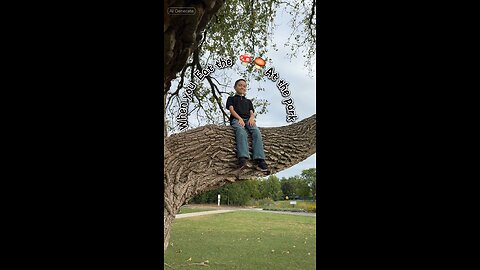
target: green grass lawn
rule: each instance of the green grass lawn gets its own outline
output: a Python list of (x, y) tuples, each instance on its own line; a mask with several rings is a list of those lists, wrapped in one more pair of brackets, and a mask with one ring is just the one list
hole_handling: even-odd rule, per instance
[(191, 213), (196, 212), (200, 212), (209, 211), (216, 210), (214, 209), (209, 209), (195, 208), (181, 207), (178, 213), (179, 214)]
[(269, 270), (273, 269), (286, 270), (291, 269), (300, 270), (315, 269), (316, 244), (315, 217), (286, 215), (245, 211), (218, 214), (195, 217), (175, 220), (172, 226), (170, 246), (164, 256), (167, 265), (163, 269), (193, 269), (205, 267), (198, 264), (208, 260), (209, 269)]

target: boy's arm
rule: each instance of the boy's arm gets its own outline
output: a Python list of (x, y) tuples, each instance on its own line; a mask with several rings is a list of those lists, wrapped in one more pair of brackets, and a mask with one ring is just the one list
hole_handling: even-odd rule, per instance
[[(229, 108), (230, 113), (237, 119), (242, 126), (244, 125), (243, 120), (235, 111), (233, 105), (230, 105)], [(243, 124), (243, 125), (241, 124), (242, 122)]]
[(248, 123), (250, 126), (254, 126), (255, 124), (255, 116), (253, 110), (250, 110), (250, 117)]

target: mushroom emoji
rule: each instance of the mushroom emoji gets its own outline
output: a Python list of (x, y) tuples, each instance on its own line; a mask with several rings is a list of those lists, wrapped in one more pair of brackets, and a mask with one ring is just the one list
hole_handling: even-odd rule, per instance
[(247, 54), (244, 54), (240, 56), (240, 59), (242, 63), (242, 65), (247, 66), (249, 62), (250, 63), (251, 62), (253, 57)]
[(266, 63), (265, 60), (260, 57), (258, 57), (254, 60), (255, 68), (259, 70), (260, 69), (265, 66)]

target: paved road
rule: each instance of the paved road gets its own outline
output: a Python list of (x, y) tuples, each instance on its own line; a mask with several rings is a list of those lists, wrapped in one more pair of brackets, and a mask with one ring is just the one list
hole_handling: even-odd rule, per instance
[(179, 214), (176, 215), (176, 219), (183, 218), (198, 216), (214, 214), (224, 213), (236, 211), (237, 210), (213, 210), (213, 211), (195, 212), (191, 213)]
[(243, 209), (241, 208), (237, 208), (239, 209), (225, 210), (217, 210), (201, 212), (188, 213), (184, 214), (178, 214), (176, 215), (176, 219), (183, 218), (206, 215), (224, 213), (238, 211), (251, 211), (267, 213), (284, 214), (292, 215), (309, 216), (316, 217), (316, 213), (293, 212), (274, 211), (270, 211), (259, 209), (251, 209), (247, 208)]

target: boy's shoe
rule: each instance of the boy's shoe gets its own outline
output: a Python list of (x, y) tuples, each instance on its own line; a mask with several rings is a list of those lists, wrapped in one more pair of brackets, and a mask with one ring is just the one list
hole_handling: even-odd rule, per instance
[(261, 159), (260, 159), (256, 161), (258, 162), (258, 163), (256, 168), (261, 171), (266, 172), (268, 171), (268, 168), (266, 163), (265, 160)]
[(239, 160), (238, 164), (239, 168), (240, 169), (244, 167), (245, 167), (247, 159), (248, 158), (242, 157), (240, 157)]

